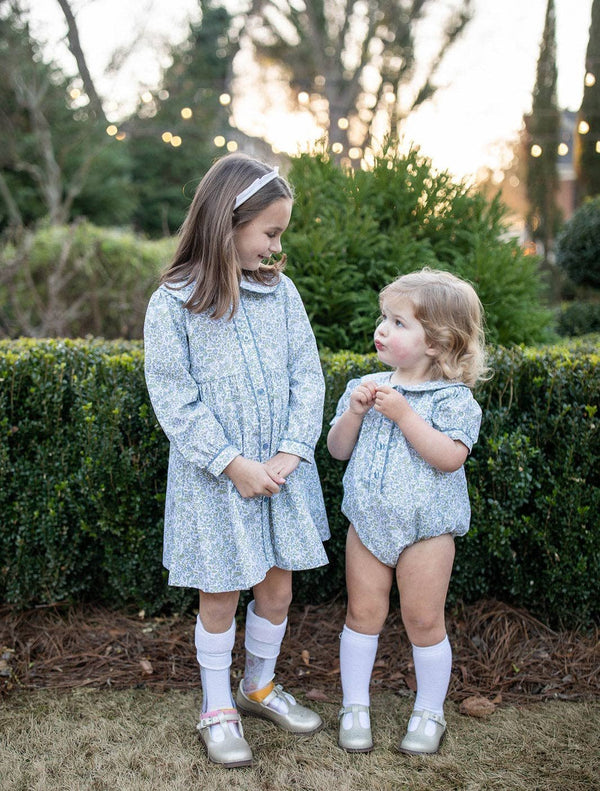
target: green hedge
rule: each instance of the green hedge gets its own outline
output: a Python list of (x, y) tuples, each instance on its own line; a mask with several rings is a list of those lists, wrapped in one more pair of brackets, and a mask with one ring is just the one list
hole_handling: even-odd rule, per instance
[[(162, 522), (168, 446), (150, 408), (143, 377), (143, 354), (140, 342), (0, 341), (0, 599), (23, 606), (67, 600), (94, 600), (110, 606), (136, 606), (154, 612), (191, 607), (197, 599), (192, 591), (169, 588), (161, 564)], [(599, 445), (598, 434), (600, 379), (597, 338), (567, 347), (496, 350), (491, 357), (496, 376), (476, 393), (485, 413), (480, 439), (467, 463), (473, 513), (469, 536), (457, 541), (457, 558), (450, 596), (467, 601), (490, 596), (525, 607), (551, 624), (569, 620), (588, 624), (600, 615)], [(343, 550), (346, 522), (340, 512), (342, 464), (329, 458), (323, 440), (317, 454), (333, 535), (327, 546), (331, 564), (323, 569), (296, 575), (295, 598), (302, 602), (325, 601), (343, 591)], [(327, 387), (324, 433), (347, 380), (377, 368), (375, 356), (342, 353), (323, 356)]]

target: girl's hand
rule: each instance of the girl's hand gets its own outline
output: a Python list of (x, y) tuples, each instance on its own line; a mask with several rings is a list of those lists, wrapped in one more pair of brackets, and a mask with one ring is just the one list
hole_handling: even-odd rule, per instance
[(377, 392), (377, 387), (374, 381), (367, 381), (362, 383), (354, 389), (350, 397), (350, 401), (348, 409), (352, 413), (356, 415), (363, 416), (374, 406)]
[(405, 397), (393, 388), (387, 385), (377, 386), (374, 406), (375, 410), (390, 419), (399, 424), (406, 415), (412, 410)]
[(233, 459), (223, 471), (233, 482), (240, 495), (244, 498), (263, 496), (269, 497), (278, 493), (285, 480), (282, 476), (268, 469), (265, 464), (246, 458), (240, 455)]
[(283, 483), (285, 483), (285, 479), (297, 468), (300, 462), (300, 457), (296, 455), (283, 452), (278, 452), (270, 459), (264, 463), (264, 465), (268, 472), (283, 479)]

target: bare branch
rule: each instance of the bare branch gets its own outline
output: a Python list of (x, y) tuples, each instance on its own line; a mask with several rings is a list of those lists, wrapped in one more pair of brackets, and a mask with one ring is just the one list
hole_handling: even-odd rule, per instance
[(90, 109), (95, 113), (98, 118), (106, 121), (106, 117), (99, 97), (90, 73), (87, 64), (80, 42), (77, 24), (68, 0), (57, 0), (62, 10), (66, 20), (68, 29), (68, 41), (69, 49), (75, 58), (85, 91), (90, 101)]

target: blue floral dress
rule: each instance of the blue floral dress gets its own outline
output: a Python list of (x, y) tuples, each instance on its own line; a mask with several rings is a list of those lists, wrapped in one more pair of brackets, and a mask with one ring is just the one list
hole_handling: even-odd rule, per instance
[[(359, 436), (345, 472), (342, 511), (353, 525), (363, 545), (384, 564), (395, 568), (402, 550), (418, 541), (447, 533), (457, 536), (467, 534), (470, 521), (470, 507), (464, 467), (450, 473), (440, 471), (428, 464), (410, 445), (395, 422), (371, 408), (364, 417)], [(445, 381), (431, 381), (408, 387), (393, 386), (406, 397), (411, 407), (428, 423), (453, 439), (460, 440), (470, 451), (478, 437), (481, 420), (481, 409), (466, 385)], [(332, 426), (348, 407), (351, 393), (363, 381), (375, 381), (378, 385), (391, 384), (392, 372), (380, 372), (350, 381), (338, 403)]]
[[(290, 279), (283, 274), (273, 287), (246, 281), (241, 283), (239, 308), (233, 319), (213, 319), (207, 314), (195, 314), (182, 307), (191, 293), (191, 286), (176, 290), (163, 285), (150, 298), (144, 329), (146, 383), (155, 413), (170, 442), (170, 451), (165, 511), (163, 564), (169, 571), (169, 584), (216, 592), (247, 589), (261, 581), (272, 566), (290, 570), (316, 568), (328, 562), (322, 542), (330, 536), (318, 473), (314, 461), (314, 449), (321, 432), (324, 391), (324, 380), (314, 336), (299, 294)], [(279, 451), (296, 454), (303, 460), (274, 497), (242, 498), (223, 470), (238, 454), (263, 463)]]

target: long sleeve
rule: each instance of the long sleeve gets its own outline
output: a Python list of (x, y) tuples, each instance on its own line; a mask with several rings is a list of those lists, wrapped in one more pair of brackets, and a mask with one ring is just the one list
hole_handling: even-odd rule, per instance
[(170, 441), (186, 460), (208, 470), (217, 477), (231, 460), (240, 454), (240, 450), (230, 444), (222, 427), (208, 408), (200, 399), (198, 386), (190, 372), (190, 361), (184, 309), (181, 301), (167, 293), (166, 289), (162, 288), (153, 294), (148, 307), (144, 326), (145, 376), (151, 402), (160, 425)]

